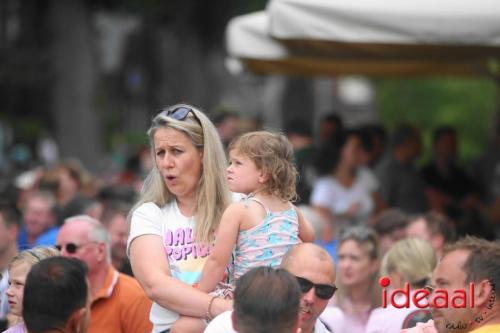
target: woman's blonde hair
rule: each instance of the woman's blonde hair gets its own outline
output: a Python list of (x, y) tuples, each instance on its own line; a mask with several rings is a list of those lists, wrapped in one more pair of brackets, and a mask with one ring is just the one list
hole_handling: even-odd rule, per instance
[(298, 174), (294, 164), (294, 154), (292, 145), (289, 141), (283, 134), (266, 131), (257, 131), (244, 134), (238, 137), (229, 144), (228, 151), (235, 150), (247, 157), (254, 162), (257, 168), (269, 176), (268, 180), (264, 185), (263, 191), (276, 196), (285, 201), (292, 201), (296, 199), (296, 180)]
[(42, 260), (50, 257), (59, 256), (60, 254), (58, 250), (52, 247), (41, 246), (39, 247), (35, 247), (31, 249), (25, 250), (17, 254), (11, 261), (9, 265), (9, 269), (18, 264), (25, 263), (31, 266)]
[[(196, 194), (196, 203), (194, 215), (196, 222), (194, 233), (196, 241), (205, 243), (213, 241), (214, 233), (220, 221), (223, 212), (230, 202), (230, 196), (226, 181), (225, 170), (227, 162), (225, 153), (217, 131), (206, 115), (198, 109), (190, 105), (184, 104), (177, 104), (167, 108), (154, 117), (148, 133), (152, 158), (155, 161), (154, 135), (158, 129), (167, 128), (172, 128), (184, 134), (190, 139), (194, 146), (202, 152), (202, 172)], [(129, 221), (133, 211), (143, 203), (152, 202), (161, 207), (172, 201), (175, 197), (166, 186), (155, 162), (153, 166), (144, 182), (139, 199), (129, 214)], [(175, 110), (180, 107), (187, 108), (191, 110), (184, 120), (178, 120), (167, 115), (169, 110)]]
[(404, 282), (408, 282), (412, 288), (420, 288), (425, 286), (433, 271), (437, 263), (436, 257), (432, 247), (427, 241), (416, 238), (406, 238), (395, 243), (384, 256), (382, 262), (380, 271), (382, 275), (386, 276), (393, 272), (401, 273)]

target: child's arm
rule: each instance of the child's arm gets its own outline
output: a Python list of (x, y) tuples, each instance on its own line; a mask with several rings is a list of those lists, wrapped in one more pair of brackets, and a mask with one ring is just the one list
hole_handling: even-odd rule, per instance
[(206, 292), (210, 292), (214, 290), (218, 282), (220, 282), (227, 265), (238, 236), (241, 220), (244, 213), (244, 206), (240, 203), (231, 204), (224, 212), (219, 225), (214, 246), (204, 266), (199, 285), (199, 289)]
[(315, 232), (313, 227), (309, 221), (304, 217), (300, 209), (296, 207), (294, 207), (296, 211), (298, 216), (299, 232), (299, 238), (304, 242), (313, 242), (315, 238)]

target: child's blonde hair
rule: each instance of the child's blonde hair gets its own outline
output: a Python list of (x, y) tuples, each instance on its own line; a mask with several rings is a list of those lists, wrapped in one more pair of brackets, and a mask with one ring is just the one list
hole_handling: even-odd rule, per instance
[(59, 256), (60, 254), (58, 250), (52, 247), (45, 246), (41, 246), (30, 249), (25, 250), (17, 254), (11, 261), (9, 265), (9, 269), (18, 264), (25, 263), (32, 266), (42, 260), (50, 257)]
[(268, 180), (264, 185), (263, 191), (276, 196), (285, 201), (294, 201), (296, 198), (296, 180), (298, 174), (294, 164), (294, 154), (292, 145), (289, 141), (283, 134), (266, 131), (256, 131), (244, 134), (233, 140), (228, 147), (228, 151), (235, 150), (253, 161), (258, 169), (268, 175)]

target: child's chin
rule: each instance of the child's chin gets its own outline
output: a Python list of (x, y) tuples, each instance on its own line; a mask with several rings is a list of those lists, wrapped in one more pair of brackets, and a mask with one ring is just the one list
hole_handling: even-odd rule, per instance
[(237, 188), (239, 187), (229, 185), (228, 187), (231, 192), (238, 193), (242, 193), (240, 188)]

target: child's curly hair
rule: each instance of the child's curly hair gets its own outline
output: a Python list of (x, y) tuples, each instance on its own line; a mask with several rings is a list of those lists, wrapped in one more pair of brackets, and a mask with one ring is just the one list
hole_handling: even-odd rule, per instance
[(233, 140), (228, 147), (228, 151), (235, 150), (247, 157), (254, 162), (257, 168), (267, 174), (269, 178), (263, 190), (285, 201), (293, 201), (297, 198), (296, 189), (296, 182), (298, 174), (294, 162), (294, 153), (292, 145), (289, 141), (283, 134), (266, 131), (254, 131), (242, 135)]

